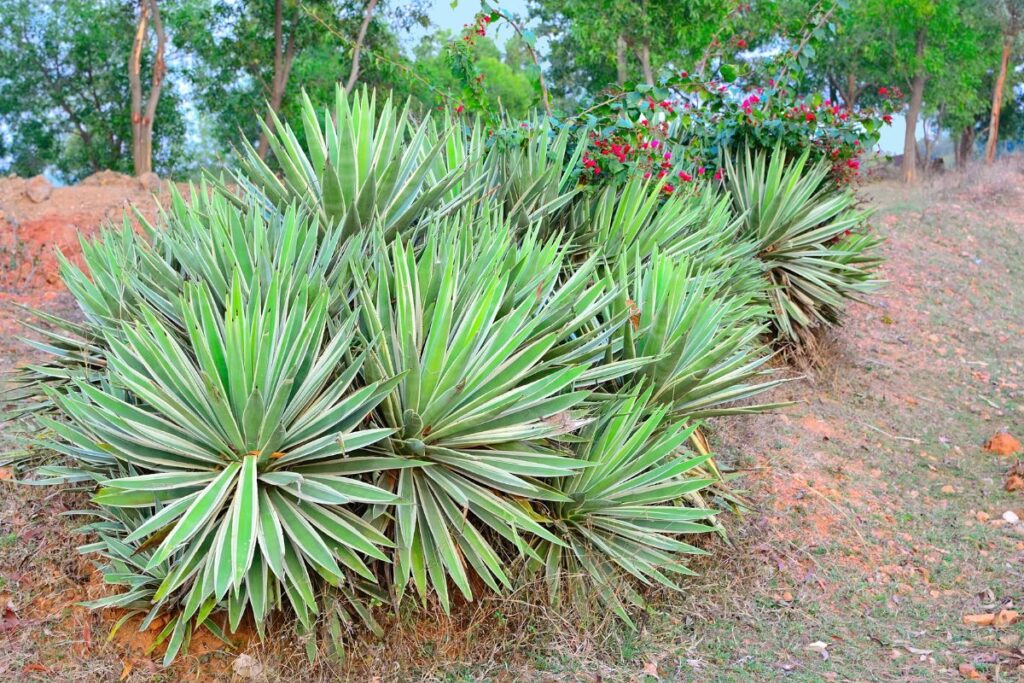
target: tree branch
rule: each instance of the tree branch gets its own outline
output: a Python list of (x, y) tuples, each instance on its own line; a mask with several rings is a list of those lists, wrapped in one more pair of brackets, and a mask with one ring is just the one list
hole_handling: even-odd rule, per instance
[(359, 73), (361, 53), (366, 34), (374, 12), (378, 0), (368, 0), (364, 9), (363, 17), (353, 49), (351, 68), (349, 76), (345, 86), (346, 93), (351, 92), (357, 81)]

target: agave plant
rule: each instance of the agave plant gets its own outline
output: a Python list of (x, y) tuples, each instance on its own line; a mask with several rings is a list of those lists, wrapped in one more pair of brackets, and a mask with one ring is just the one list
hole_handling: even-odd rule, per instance
[(231, 631), (248, 612), (261, 633), (271, 612), (288, 607), (306, 631), (325, 621), (334, 637), (354, 614), (376, 629), (364, 600), (394, 601), (412, 592), (451, 608), (454, 589), (469, 601), (482, 590), (506, 591), (531, 569), (544, 572), (552, 598), (593, 596), (629, 623), (631, 606), (643, 603), (637, 583), (675, 585), (695, 547), (683, 537), (717, 528), (706, 490), (721, 483), (706, 448), (690, 454), (699, 419), (765, 409), (749, 400), (772, 386), (760, 338), (769, 315), (763, 273), (800, 273), (810, 284), (773, 288), (771, 295), (801, 297), (820, 282), (853, 282), (870, 267), (870, 236), (834, 236), (849, 212), (816, 188), (805, 196), (807, 172), (753, 166), (746, 179), (733, 172), (734, 192), (759, 190), (757, 203), (707, 192), (666, 198), (658, 182), (633, 181), (590, 196), (576, 188), (572, 139), (534, 122), (540, 134), (498, 142), (449, 120), (412, 123), (406, 112), (364, 93), (339, 97), (321, 121), (308, 98), (303, 109), (304, 146), (289, 125), (274, 119), (267, 133), (281, 176), (246, 146), (235, 192), (202, 186), (187, 198), (175, 194), (157, 223), (137, 233), (127, 224), (83, 245), (85, 269), (64, 263), (62, 273), (85, 318), (80, 324), (49, 317), (39, 347), (53, 358), (24, 372), (21, 386), (60, 461), (38, 468), (39, 483), (72, 482), (93, 486), (96, 519), (85, 527), (98, 538), (82, 550), (100, 556), (107, 581), (126, 590), (93, 603), (170, 619), (161, 637), (172, 660), (198, 627), (220, 633), (210, 615), (226, 610)]
[(718, 480), (704, 476), (700, 467), (711, 456), (690, 454), (684, 447), (696, 425), (672, 418), (668, 405), (650, 407), (653, 391), (635, 390), (605, 403), (594, 421), (585, 427), (573, 448), (574, 456), (587, 465), (558, 480), (558, 488), (566, 498), (544, 504), (543, 520), (560, 542), (539, 538), (535, 544), (534, 568), (543, 568), (550, 598), (557, 604), (566, 586), (574, 602), (586, 609), (593, 595), (629, 625), (634, 625), (626, 606), (645, 604), (642, 596), (627, 579), (677, 588), (672, 576), (692, 574), (683, 561), (685, 556), (704, 552), (678, 537), (713, 531), (715, 510), (683, 504), (684, 499)]
[(694, 418), (762, 411), (770, 406), (736, 404), (742, 400), (755, 396), (778, 384), (780, 380), (766, 380), (765, 364), (769, 357), (764, 353), (758, 340), (765, 328), (764, 311), (753, 296), (722, 296), (720, 274), (702, 269), (691, 261), (672, 259), (655, 253), (647, 268), (635, 267), (631, 272), (623, 263), (619, 269), (619, 280), (625, 282), (616, 305), (630, 311), (629, 325), (620, 326), (616, 334), (621, 340), (621, 355), (624, 360), (647, 357), (655, 360), (640, 367), (629, 376), (649, 386), (653, 403), (667, 405), (675, 414)]
[(455, 134), (447, 136), (445, 149), (435, 162), (437, 167), (435, 175), (442, 176), (462, 170), (460, 177), (444, 197), (445, 203), (454, 205), (464, 193), (472, 193), (470, 204), (491, 211), (500, 206), (506, 219), (522, 231), (533, 226), (546, 235), (557, 233), (564, 228), (581, 189), (578, 184), (578, 163), (585, 146), (566, 127), (556, 131), (546, 119), (536, 118), (524, 122), (512, 133), (496, 137), (488, 133), (482, 122), (476, 121), (468, 126), (446, 115), (439, 124), (442, 130), (456, 130)]
[(350, 96), (339, 84), (333, 108), (319, 113), (305, 93), (301, 114), (305, 145), (288, 124), (271, 112), (271, 125), (261, 124), (282, 173), (278, 175), (249, 142), (243, 142), (238, 169), (231, 176), (246, 196), (261, 196), (269, 206), (281, 210), (296, 203), (305, 207), (326, 226), (342, 225), (346, 239), (372, 224), (387, 236), (405, 232), (426, 214), (441, 214), (456, 208), (471, 195), (471, 186), (441, 202), (466, 171), (462, 165), (442, 170), (436, 162), (449, 143), (452, 130), (438, 132), (428, 116), (418, 125), (413, 124), (407, 105), (398, 109), (388, 97), (379, 107), (374, 94), (364, 89)]
[[(409, 465), (359, 454), (392, 433), (388, 428), (359, 428), (363, 419), (399, 381), (393, 378), (354, 387), (365, 355), (352, 356), (356, 321), (331, 321), (322, 279), (297, 296), (275, 282), (264, 295), (259, 285), (247, 295), (236, 275), (223, 315), (205, 283), (186, 285), (180, 308), (188, 340), (179, 339), (153, 310), (143, 309), (140, 322), (124, 326), (108, 339), (108, 378), (99, 386), (76, 380), (72, 391), (49, 393), (69, 422), (41, 418), (63, 440), (52, 444), (86, 475), (103, 479), (93, 502), (105, 509), (131, 508), (143, 511), (120, 542), (143, 574), (160, 580), (151, 597), (154, 610), (176, 605), (180, 619), (201, 624), (214, 606), (226, 599), (234, 626), (248, 604), (260, 626), (283, 592), (303, 622), (318, 611), (311, 572), (338, 586), (352, 575), (375, 580), (365, 558), (385, 559), (389, 540), (352, 511), (352, 505), (394, 502), (396, 496), (359, 478), (359, 473)], [(42, 472), (68, 478), (66, 468)]]
[(745, 151), (738, 161), (727, 159), (729, 186), (737, 212), (742, 216), (741, 238), (754, 244), (770, 286), (768, 290), (776, 331), (786, 340), (799, 345), (818, 324), (834, 324), (839, 322), (845, 301), (875, 290), (883, 284), (874, 273), (881, 260), (875, 249), (881, 240), (867, 232), (865, 224), (868, 213), (857, 209), (855, 195), (849, 190), (836, 190), (827, 180), (829, 165), (824, 161), (808, 166), (809, 152), (791, 159), (780, 147), (770, 154)]
[(495, 535), (523, 548), (522, 531), (555, 540), (529, 514), (529, 501), (563, 499), (548, 480), (569, 474), (582, 463), (554, 451), (550, 439), (577, 429), (583, 417), (576, 409), (590, 393), (578, 388), (606, 372), (590, 368), (600, 357), (612, 327), (584, 331), (584, 323), (594, 320), (614, 295), (594, 280), (595, 263), (583, 264), (573, 275), (562, 281), (562, 249), (543, 246), (521, 251), (509, 241), (514, 230), (506, 222), (501, 233), (481, 241), (471, 229), (445, 230), (428, 240), (419, 257), (402, 241), (379, 253), (368, 285), (361, 290), (358, 305), (363, 337), (382, 341), (369, 351), (364, 377), (373, 381), (400, 375), (399, 385), (374, 411), (375, 422), (396, 432), (387, 442), (395, 456), (410, 459), (419, 464), (379, 478), (378, 486), (394, 492), (406, 504), (398, 507), (392, 524), (381, 505), (375, 514), (397, 546), (394, 581), (400, 594), (411, 579), (422, 595), (431, 587), (447, 608), (449, 577), (467, 599), (471, 599), (470, 572), (475, 572), (493, 591), (509, 585), (508, 572), (488, 537)]

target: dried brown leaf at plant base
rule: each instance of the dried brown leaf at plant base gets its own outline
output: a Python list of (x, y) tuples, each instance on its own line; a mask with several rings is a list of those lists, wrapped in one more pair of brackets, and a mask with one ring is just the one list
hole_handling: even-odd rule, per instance
[(1014, 465), (1009, 468), (1005, 476), (1004, 489), (1008, 492), (1019, 491), (1024, 492), (1024, 461), (1018, 460)]
[(1005, 431), (998, 432), (984, 443), (984, 449), (989, 452), (1004, 456), (1012, 455), (1021, 452), (1022, 448), (1020, 441)]

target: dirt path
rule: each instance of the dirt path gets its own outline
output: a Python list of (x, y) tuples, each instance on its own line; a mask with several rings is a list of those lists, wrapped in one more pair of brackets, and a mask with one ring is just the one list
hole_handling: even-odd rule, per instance
[(730, 429), (719, 448), (752, 474), (746, 481), (758, 508), (739, 533), (737, 557), (709, 571), (736, 575), (720, 577), (718, 596), (708, 598), (714, 618), (673, 633), (678, 645), (656, 662), (665, 680), (924, 681), (969, 679), (1000, 681), (1024, 680), (1023, 623), (1003, 629), (963, 625), (963, 615), (1019, 608), (1024, 601), (1024, 525), (1004, 522), (1007, 510), (1024, 519), (1024, 493), (1004, 491), (1004, 473), (1014, 460), (983, 451), (981, 444), (998, 430), (1024, 431), (1024, 212), (1019, 176), (995, 175), (961, 190), (949, 179), (944, 185), (910, 192), (899, 186), (871, 187), (879, 230), (888, 238), (884, 274), (891, 284), (865, 306), (856, 306), (831, 351), (826, 370), (779, 393), (801, 403), (776, 416), (755, 416)]
[[(508, 623), (497, 609), (485, 606), (472, 621), (473, 637), (451, 625), (418, 635), (413, 661), (397, 664), (395, 650), (366, 648), (363, 667), (387, 680), (512, 680), (849, 681), (1022, 680), (1024, 623), (1002, 629), (963, 625), (962, 616), (1017, 608), (1024, 600), (1024, 525), (1003, 522), (1007, 510), (1024, 519), (1024, 492), (1003, 491), (1003, 475), (1014, 459), (985, 452), (980, 445), (1000, 429), (1024, 433), (1024, 204), (1017, 173), (911, 191), (895, 186), (870, 187), (888, 259), (884, 272), (891, 285), (851, 312), (851, 319), (827, 351), (825, 369), (783, 387), (776, 397), (800, 402), (778, 414), (735, 419), (715, 444), (725, 461), (740, 469), (754, 511), (730, 522), (733, 548), (719, 547), (681, 598), (660, 599), (638, 635), (616, 631), (583, 642), (543, 620)], [(0, 634), (0, 680), (167, 680), (131, 643), (104, 644), (103, 621), (71, 603), (103, 592), (88, 564), (67, 551), (74, 540), (66, 525), (41, 522), (75, 506), (74, 498), (9, 487), (0, 518), (0, 618), (9, 602), (21, 624)], [(230, 653), (203, 653), (186, 658), (180, 668), (205, 681), (216, 672), (228, 679)], [(276, 647), (253, 650), (268, 674), (304, 678)]]

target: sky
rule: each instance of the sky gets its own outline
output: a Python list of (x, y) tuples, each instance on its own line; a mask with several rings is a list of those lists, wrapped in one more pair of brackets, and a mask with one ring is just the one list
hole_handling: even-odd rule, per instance
[[(417, 27), (410, 31), (405, 45), (411, 46), (418, 43), (421, 38), (429, 33), (435, 28), (449, 29), (457, 32), (466, 24), (471, 22), (475, 14), (480, 11), (481, 7), (479, 0), (456, 0), (456, 6), (452, 8), (452, 0), (431, 0), (428, 7), (427, 12), (433, 26), (429, 28)], [(502, 0), (491, 3), (511, 15), (526, 16), (527, 0)], [(503, 46), (510, 34), (510, 30), (506, 28), (494, 36), (499, 47)]]

